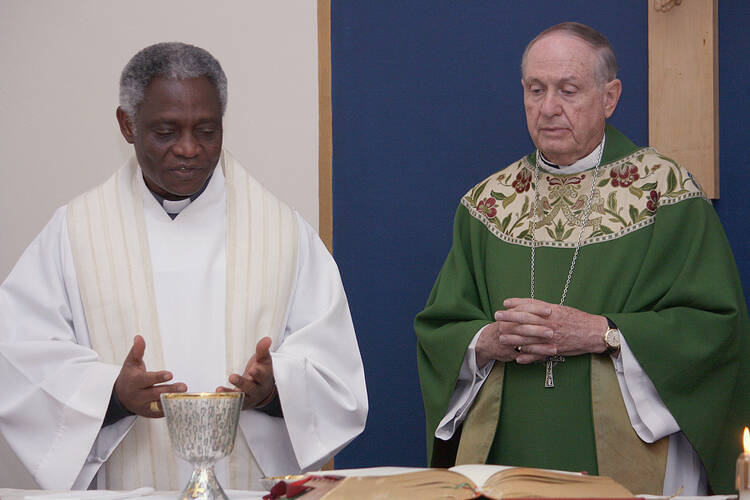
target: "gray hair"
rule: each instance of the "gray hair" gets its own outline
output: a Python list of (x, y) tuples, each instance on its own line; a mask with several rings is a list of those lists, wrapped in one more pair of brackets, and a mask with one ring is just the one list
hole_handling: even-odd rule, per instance
[(144, 98), (145, 90), (155, 77), (160, 77), (172, 80), (178, 80), (205, 77), (209, 79), (218, 91), (221, 107), (222, 117), (225, 111), (228, 97), (227, 80), (224, 72), (219, 63), (210, 53), (203, 49), (192, 45), (178, 42), (165, 42), (152, 45), (143, 49), (134, 55), (126, 65), (121, 73), (119, 96), (120, 106), (131, 119), (135, 118), (137, 110)]
[(618, 68), (616, 58), (612, 47), (608, 39), (602, 34), (595, 29), (581, 23), (573, 22), (565, 22), (550, 27), (541, 32), (533, 39), (529, 42), (524, 51), (521, 62), (521, 67), (522, 77), (528, 53), (533, 45), (539, 40), (550, 34), (557, 33), (563, 33), (577, 38), (583, 41), (596, 50), (598, 57), (598, 63), (594, 70), (594, 74), (596, 82), (600, 87), (616, 78)]

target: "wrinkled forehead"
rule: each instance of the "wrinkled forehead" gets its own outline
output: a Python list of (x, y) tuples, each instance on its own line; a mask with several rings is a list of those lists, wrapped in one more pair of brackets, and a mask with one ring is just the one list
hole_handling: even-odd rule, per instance
[(144, 95), (177, 94), (186, 93), (207, 98), (219, 97), (219, 90), (213, 81), (208, 76), (201, 76), (186, 78), (174, 77), (167, 75), (155, 75), (145, 87)]
[(218, 91), (215, 86), (208, 78), (204, 77), (185, 79), (173, 79), (158, 77), (153, 79), (146, 89), (138, 111), (137, 116), (144, 119), (162, 115), (187, 116), (192, 117), (198, 115), (215, 117), (220, 119), (221, 113), (221, 106)]
[(548, 74), (553, 73), (559, 73), (559, 78), (570, 78), (574, 77), (583, 78), (594, 77), (598, 60), (597, 50), (587, 42), (573, 35), (562, 33), (550, 33), (534, 42), (529, 48), (524, 59), (522, 69), (523, 79), (532, 78), (538, 73)]

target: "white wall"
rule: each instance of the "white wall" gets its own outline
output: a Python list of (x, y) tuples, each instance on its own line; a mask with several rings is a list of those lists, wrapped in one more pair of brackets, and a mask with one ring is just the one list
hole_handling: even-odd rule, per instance
[[(59, 206), (107, 177), (131, 155), (131, 147), (122, 140), (115, 119), (120, 71), (130, 57), (141, 48), (160, 41), (182, 41), (204, 47), (220, 61), (229, 80), (229, 101), (224, 123), (224, 145), (269, 189), (291, 204), (317, 229), (318, 217), (318, 109), (316, 0), (128, 0), (0, 0), (0, 275), (2, 282), (19, 256)], [(32, 484), (0, 440), (0, 487), (28, 487)]]
[(0, 0), (0, 180), (0, 232), (0, 280), (4, 279), (17, 258), (57, 208), (82, 191), (106, 179), (132, 152), (121, 137), (115, 121), (119, 74), (126, 61), (139, 49), (160, 41), (185, 41), (205, 48), (221, 62), (229, 81), (229, 102), (225, 120), (225, 146), (272, 191), (293, 205), (316, 229), (318, 220), (317, 173), (318, 121), (317, 48), (316, 4), (314, 0), (261, 1), (135, 0)]

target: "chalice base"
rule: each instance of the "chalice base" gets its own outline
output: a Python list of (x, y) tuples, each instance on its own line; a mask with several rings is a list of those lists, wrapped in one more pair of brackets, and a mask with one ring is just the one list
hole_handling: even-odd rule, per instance
[(227, 496), (216, 478), (213, 467), (213, 465), (207, 466), (196, 466), (187, 485), (179, 497), (180, 500), (230, 500)]

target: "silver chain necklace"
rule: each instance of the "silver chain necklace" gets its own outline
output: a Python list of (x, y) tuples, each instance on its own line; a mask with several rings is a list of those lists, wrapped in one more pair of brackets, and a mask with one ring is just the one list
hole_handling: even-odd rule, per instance
[[(579, 234), (574, 253), (562, 294), (559, 305), (562, 307), (565, 301), (578, 256), (585, 227), (588, 221), (594, 192), (597, 180), (603, 152), (604, 148), (604, 141), (600, 145), (591, 187), (587, 201), (582, 222), (580, 226)], [(539, 151), (537, 148), (534, 178), (534, 202), (532, 214), (531, 243), (530, 296), (533, 300), (535, 296), (535, 250), (537, 243), (535, 237), (536, 226), (539, 203), (539, 165), (541, 160)], [(550, 388), (554, 387), (554, 379), (552, 369), (557, 363), (565, 361), (565, 357), (561, 355), (548, 356), (545, 361), (545, 387)]]

